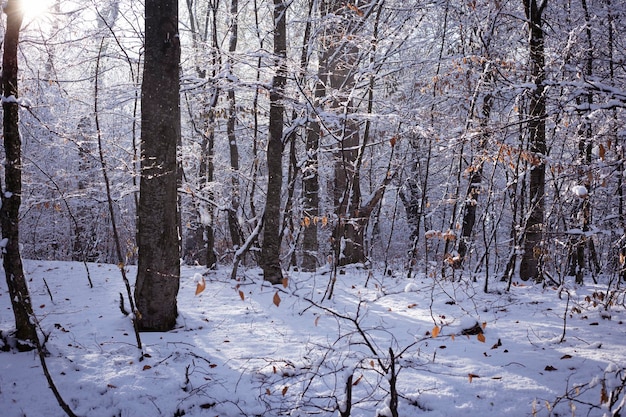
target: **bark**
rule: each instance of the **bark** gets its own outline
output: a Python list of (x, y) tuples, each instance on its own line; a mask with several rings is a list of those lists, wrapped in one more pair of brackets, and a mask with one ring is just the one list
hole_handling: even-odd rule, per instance
[(272, 81), (270, 94), (269, 135), (267, 150), (267, 158), (268, 180), (265, 209), (263, 217), (263, 234), (261, 256), (260, 260), (265, 280), (273, 284), (278, 284), (282, 282), (283, 278), (280, 262), (280, 246), (281, 196), (282, 183), (283, 123), (284, 108), (283, 99), (286, 80), (286, 4), (281, 0), (274, 0), (273, 14), (275, 23), (274, 34), (274, 51), (276, 71)]
[(3, 135), (6, 159), (4, 164), (5, 172), (5, 189), (1, 191), (0, 225), (2, 229), (2, 237), (6, 242), (3, 252), (3, 263), (6, 279), (15, 320), (15, 336), (18, 342), (18, 350), (30, 350), (36, 347), (37, 337), (31, 300), (22, 263), (19, 244), (19, 215), (22, 193), (22, 169), (21, 140), (19, 130), (18, 77), (18, 63), (17, 52), (19, 41), (19, 35), (23, 17), (22, 6), (18, 0), (9, 0), (5, 6), (4, 11), (7, 17), (4, 45), (2, 69), (3, 106)]
[(177, 297), (180, 276), (177, 201), (177, 147), (180, 137), (179, 78), (180, 46), (178, 35), (178, 3), (173, 0), (146, 0), (145, 5), (145, 58), (142, 89), (142, 122), (141, 137), (142, 151), (139, 205), (138, 210), (138, 269), (135, 293), (136, 303), (139, 314), (138, 321), (140, 329), (146, 331), (167, 331), (174, 327), (177, 315)]
[[(239, 161), (239, 155), (237, 142), (237, 138), (235, 133), (236, 121), (236, 100), (234, 87), (228, 90), (228, 99), (229, 107), (227, 125), (227, 135), (229, 143), (230, 162), (231, 170), (231, 206), (228, 211), (227, 217), (232, 244), (235, 250), (241, 245), (242, 238), (242, 234), (237, 215), (240, 207)], [(238, 0), (231, 0), (231, 6), (230, 10), (231, 22), (229, 45), (229, 50), (228, 67), (232, 74), (232, 67), (234, 63), (232, 56), (237, 47), (238, 33), (238, 23), (237, 19), (238, 9)]]
[(544, 213), (545, 175), (545, 165), (544, 158), (547, 152), (546, 141), (546, 122), (545, 75), (544, 33), (542, 25), (542, 15), (548, 0), (541, 0), (540, 5), (537, 0), (523, 0), (529, 27), (529, 41), (530, 75), (534, 84), (529, 103), (529, 119), (528, 124), (529, 144), (529, 150), (534, 157), (531, 165), (529, 184), (529, 199), (528, 213), (524, 230), (524, 249), (520, 265), (520, 276), (522, 280), (542, 280), (541, 264), (542, 250)]
[[(327, 63), (321, 58), (317, 68), (318, 78), (315, 86), (313, 114), (306, 128), (305, 150), (307, 158), (302, 170), (303, 204), (303, 217), (309, 219), (309, 222), (305, 222), (302, 234), (302, 257), (301, 266), (304, 271), (315, 271), (319, 264), (318, 255), (319, 246), (317, 221), (319, 217), (319, 149), (321, 128), (319, 118), (321, 101), (327, 92), (322, 81), (322, 74)], [(302, 64), (306, 56), (303, 48)], [(306, 34), (310, 33), (310, 25), (307, 26)], [(310, 1), (311, 9), (309, 15), (312, 11), (314, 2)]]

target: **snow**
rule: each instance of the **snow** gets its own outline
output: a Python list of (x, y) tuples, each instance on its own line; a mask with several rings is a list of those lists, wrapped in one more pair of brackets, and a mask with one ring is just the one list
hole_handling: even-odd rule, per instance
[(576, 185), (571, 188), (572, 193), (578, 197), (581, 198), (586, 198), (588, 195), (588, 191), (586, 187), (582, 185)]
[[(576, 405), (576, 415), (609, 416), (608, 404), (600, 404), (603, 385), (610, 393), (623, 386), (626, 338), (624, 294), (614, 293), (614, 305), (605, 310), (599, 293), (606, 293), (608, 278), (596, 284), (555, 288), (516, 282), (507, 293), (505, 283), (491, 282), (492, 294), (482, 293), (482, 279), (451, 282), (424, 276), (408, 279), (373, 270), (366, 288), (369, 271), (350, 267), (336, 280), (333, 300), (323, 299), (332, 274), (289, 272), (288, 287), (265, 284), (258, 269), (239, 270), (236, 280), (231, 280), (229, 267), (212, 272), (200, 267), (183, 267), (178, 303), (179, 317), (176, 328), (168, 333), (141, 333), (145, 357), (137, 349), (131, 321), (119, 311), (119, 293), (125, 291), (117, 266), (89, 264), (94, 288), (89, 288), (83, 264), (67, 262), (24, 261), (37, 318), (47, 336), (48, 366), (61, 394), (77, 415), (90, 417), (199, 416), (338, 416), (338, 408), (346, 409), (346, 379), (352, 374), (352, 417), (392, 415), (389, 406), (389, 374), (389, 347), (397, 358), (399, 415), (437, 417), (461, 415), (500, 416), (525, 416), (572, 415), (571, 405)], [(45, 380), (39, 361), (33, 352), (20, 353), (0, 351), (0, 409), (3, 417), (64, 416)], [(13, 321), (5, 279), (0, 275), (0, 328), (5, 335)], [(483, 330), (482, 336), (462, 332), (478, 323)], [(195, 296), (201, 278), (207, 283), (204, 291)], [(434, 339), (430, 333), (436, 325), (441, 331)], [(44, 286), (44, 277), (51, 291), (51, 297)]]

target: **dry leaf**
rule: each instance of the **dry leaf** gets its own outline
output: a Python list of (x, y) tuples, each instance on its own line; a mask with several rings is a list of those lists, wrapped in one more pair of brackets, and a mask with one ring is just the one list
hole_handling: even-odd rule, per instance
[(352, 385), (354, 386), (358, 385), (362, 378), (363, 378), (363, 374), (362, 374), (356, 379), (358, 380), (354, 381)]
[(318, 316), (315, 318), (314, 324), (317, 328), (318, 325), (318, 321), (319, 323), (320, 316)]
[(195, 295), (197, 295), (204, 291), (206, 287), (206, 284), (203, 276), (200, 281), (200, 282), (197, 283), (197, 287), (195, 293)]
[(480, 378), (480, 376), (472, 373), (471, 373), (468, 374), (469, 382), (470, 384), (474, 378)]
[(144, 370), (148, 370), (152, 368), (150, 365), (144, 365), (142, 369), (142, 370), (146, 371)]
[(604, 146), (602, 145), (604, 144), (599, 144), (599, 146), (598, 153), (601, 160), (604, 161), (605, 157), (605, 153), (606, 151)]
[(245, 299), (245, 295), (243, 291), (239, 290), (238, 292), (241, 299), (243, 302)]
[(609, 401), (609, 397), (607, 393), (606, 385), (605, 380), (602, 381), (601, 392), (601, 402), (602, 404), (610, 402)]
[(284, 288), (287, 288), (288, 286), (288, 277), (284, 277), (282, 281), (282, 284)]
[(280, 305), (281, 299), (278, 293), (279, 292), (276, 292), (273, 297), (273, 301), (274, 305), (278, 307)]
[(390, 143), (391, 147), (394, 147), (396, 143), (397, 139), (394, 135), (390, 140)]
[(431, 334), (431, 335), (434, 339), (435, 338), (439, 335), (440, 331), (440, 328), (437, 326), (436, 326), (432, 329)]
[(270, 392), (269, 388), (266, 388), (266, 395), (271, 395), (271, 390)]
[(282, 390), (282, 395), (285, 396), (285, 394), (286, 394), (288, 390), (288, 386), (285, 386)]
[(484, 334), (481, 333), (477, 335), (478, 342), (479, 341), (483, 343), (485, 343), (486, 338), (485, 338)]

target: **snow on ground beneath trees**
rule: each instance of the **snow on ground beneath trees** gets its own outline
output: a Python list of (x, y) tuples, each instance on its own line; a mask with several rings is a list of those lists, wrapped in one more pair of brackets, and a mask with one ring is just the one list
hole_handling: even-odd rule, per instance
[[(350, 267), (338, 276), (332, 300), (324, 299), (330, 275), (290, 272), (287, 287), (264, 284), (258, 270), (242, 271), (238, 281), (229, 280), (229, 268), (214, 272), (184, 266), (178, 300), (180, 313), (176, 329), (166, 333), (141, 333), (145, 357), (141, 362), (130, 320), (119, 311), (119, 293), (125, 291), (117, 266), (89, 264), (94, 287), (90, 289), (82, 263), (25, 261), (25, 268), (38, 319), (48, 337), (48, 367), (63, 397), (77, 415), (93, 417), (200, 416), (336, 416), (346, 408), (346, 382), (352, 374), (352, 416), (389, 415), (389, 358), (394, 354), (400, 416), (533, 416), (562, 415), (601, 416), (609, 411), (603, 400), (619, 383), (625, 364), (626, 327), (623, 298), (606, 312), (602, 306), (607, 285), (569, 286), (563, 290), (524, 283), (514, 286), (507, 293), (505, 283), (492, 283), (492, 293), (482, 293), (483, 282), (433, 280), (424, 276), (410, 279)], [(0, 352), (0, 415), (7, 417), (64, 416), (45, 380), (39, 360), (34, 353)], [(13, 319), (6, 284), (3, 276), (0, 280), (0, 328), (4, 333), (11, 328)], [(196, 296), (199, 274), (204, 275), (206, 288)]]

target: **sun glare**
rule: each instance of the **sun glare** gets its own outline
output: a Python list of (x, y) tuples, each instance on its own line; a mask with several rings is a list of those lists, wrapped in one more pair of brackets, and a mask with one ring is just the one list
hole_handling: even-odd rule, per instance
[(51, 10), (53, 5), (56, 0), (22, 0), (22, 7), (24, 12), (24, 16), (26, 20), (32, 20), (40, 18), (47, 14)]

